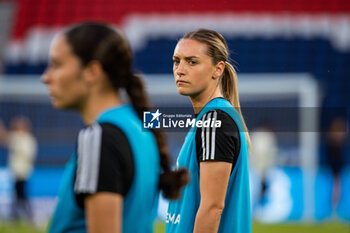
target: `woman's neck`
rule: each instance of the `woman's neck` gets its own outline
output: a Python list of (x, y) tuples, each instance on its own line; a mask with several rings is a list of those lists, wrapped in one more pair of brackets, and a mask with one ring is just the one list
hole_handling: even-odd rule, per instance
[(198, 114), (205, 105), (213, 99), (220, 97), (223, 97), (219, 87), (216, 87), (214, 90), (208, 91), (205, 90), (199, 94), (195, 96), (190, 96), (190, 101), (191, 99), (192, 104), (195, 114)]
[(87, 125), (91, 125), (95, 120), (98, 116), (100, 114), (104, 111), (108, 109), (122, 104), (122, 103), (118, 94), (119, 93), (113, 92), (107, 92), (100, 95), (96, 95), (92, 96), (86, 100), (85, 105), (81, 108), (80, 113), (82, 117), (85, 124)]

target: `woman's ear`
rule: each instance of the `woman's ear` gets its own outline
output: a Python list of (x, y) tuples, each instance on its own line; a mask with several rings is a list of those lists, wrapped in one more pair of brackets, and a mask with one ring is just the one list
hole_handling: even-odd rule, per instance
[(217, 79), (221, 77), (224, 71), (225, 67), (225, 63), (224, 61), (221, 61), (215, 66), (215, 70), (213, 75), (213, 79)]
[(104, 72), (101, 63), (98, 61), (92, 61), (85, 67), (84, 72), (85, 76), (88, 83), (94, 83), (100, 79), (103, 76)]

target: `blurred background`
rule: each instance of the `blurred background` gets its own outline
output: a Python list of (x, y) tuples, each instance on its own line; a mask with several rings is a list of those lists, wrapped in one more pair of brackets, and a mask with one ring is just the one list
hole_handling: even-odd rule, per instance
[[(311, 1), (301, 0), (242, 0), (228, 1), (196, 0), (192, 1), (94, 0), (0, 0), (0, 232), (43, 232), (53, 211), (64, 166), (74, 149), (77, 132), (83, 125), (78, 113), (57, 111), (51, 106), (45, 87), (39, 80), (47, 65), (49, 47), (54, 34), (67, 25), (84, 21), (99, 21), (112, 23), (124, 31), (130, 42), (134, 55), (134, 70), (142, 72), (154, 106), (161, 109), (168, 108), (181, 112), (191, 107), (189, 100), (178, 95), (172, 76), (172, 54), (178, 39), (187, 31), (199, 28), (210, 28), (218, 31), (225, 37), (238, 72), (241, 105), (252, 139), (252, 151), (250, 156), (252, 213), (254, 219), (253, 232), (350, 232), (350, 154), (348, 129), (350, 101), (350, 2), (346, 0), (315, 0)], [(186, 132), (167, 132), (170, 150), (175, 162)], [(161, 199), (159, 209), (159, 220), (156, 225), (155, 232), (163, 232), (166, 202)]]

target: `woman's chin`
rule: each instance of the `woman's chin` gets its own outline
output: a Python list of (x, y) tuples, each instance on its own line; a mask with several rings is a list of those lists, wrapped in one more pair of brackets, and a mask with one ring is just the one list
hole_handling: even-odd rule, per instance
[(187, 90), (181, 87), (179, 88), (178, 89), (178, 93), (181, 95), (185, 96), (189, 96), (190, 94), (191, 93)]

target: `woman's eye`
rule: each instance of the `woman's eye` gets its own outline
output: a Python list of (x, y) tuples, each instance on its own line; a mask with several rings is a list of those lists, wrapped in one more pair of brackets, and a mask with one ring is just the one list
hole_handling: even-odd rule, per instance
[(189, 61), (190, 66), (191, 65), (194, 65), (198, 63), (195, 61)]
[(47, 65), (51, 68), (56, 68), (56, 64), (52, 63), (50, 63)]
[(179, 60), (173, 60), (173, 64), (178, 65), (179, 64)]
[(60, 63), (54, 62), (49, 62), (48, 66), (49, 64), (49, 67), (54, 68), (58, 68), (60, 65)]

